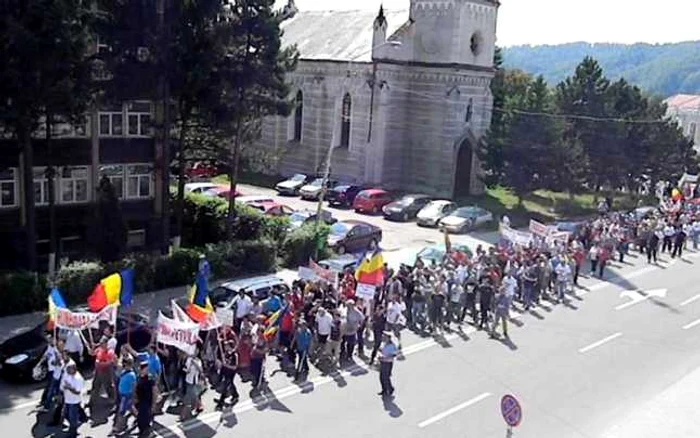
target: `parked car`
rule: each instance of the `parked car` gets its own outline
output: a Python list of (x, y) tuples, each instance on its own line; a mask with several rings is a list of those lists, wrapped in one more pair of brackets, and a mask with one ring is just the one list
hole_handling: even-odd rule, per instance
[(403, 195), (403, 197), (384, 206), (382, 211), (386, 219), (406, 221), (416, 217), (417, 213), (431, 201), (431, 198), (427, 195), (417, 194)]
[(308, 183), (310, 179), (307, 175), (301, 174), (296, 174), (289, 178), (276, 184), (275, 188), (280, 195), (298, 195), (300, 188)]
[[(301, 210), (293, 213), (290, 217), (290, 227), (293, 229), (299, 228), (303, 225), (307, 223), (311, 223), (316, 221), (317, 217), (316, 211), (306, 210)], [(321, 210), (321, 220), (327, 224), (331, 225), (337, 222), (337, 219), (332, 216), (332, 213), (326, 210)]]
[[(404, 261), (403, 264), (413, 267), (419, 258), (427, 265), (434, 263), (440, 264), (444, 259), (447, 253), (446, 248), (444, 244), (437, 244), (422, 248), (418, 253)], [(467, 245), (456, 243), (451, 244), (453, 250), (462, 252), (466, 254), (470, 257), (472, 256), (472, 251)]]
[(439, 221), (439, 225), (441, 229), (446, 229), (448, 232), (461, 233), (477, 227), (485, 223), (493, 221), (493, 214), (481, 208), (476, 206), (459, 207), (449, 215)]
[(334, 206), (351, 207), (358, 193), (365, 189), (365, 187), (361, 185), (347, 184), (340, 184), (328, 191), (326, 196), (329, 206)]
[(214, 165), (209, 164), (202, 162), (196, 162), (189, 168), (185, 172), (188, 179), (193, 180), (205, 179), (209, 179), (217, 175), (219, 169)]
[(252, 202), (248, 203), (248, 206), (259, 210), (266, 215), (273, 216), (288, 216), (292, 215), (295, 211), (292, 207), (273, 201), (261, 201), (257, 202)]
[(386, 190), (374, 188), (375, 189), (369, 189), (359, 192), (353, 202), (353, 208), (356, 212), (369, 213), (375, 214), (380, 212), (385, 205), (389, 204), (392, 200), (391, 196)]
[(434, 200), (430, 202), (417, 213), (417, 222), (418, 226), (433, 227), (437, 226), (440, 220), (454, 211), (457, 207), (456, 203), (446, 200)]
[(222, 185), (209, 182), (197, 182), (193, 183), (185, 183), (185, 193), (196, 193), (200, 194), (209, 190), (218, 188)]
[(362, 221), (352, 220), (337, 222), (331, 226), (328, 242), (329, 247), (334, 250), (339, 254), (344, 254), (347, 252), (358, 252), (377, 247), (382, 238), (382, 231), (380, 228)]
[[(0, 373), (7, 379), (13, 381), (30, 381), (39, 382), (45, 380), (48, 375), (48, 370), (45, 364), (41, 366), (37, 366), (48, 346), (48, 334), (50, 333), (47, 329), (48, 320), (44, 319), (35, 327), (8, 339), (0, 345)], [(147, 316), (139, 314), (124, 314), (120, 313), (117, 318), (117, 322), (115, 336), (117, 340), (117, 353), (128, 340), (135, 350), (139, 351), (145, 349), (151, 342), (153, 332)], [(87, 333), (85, 338), (90, 338)], [(93, 333), (95, 337), (98, 333)], [(84, 309), (75, 309), (81, 311)]]
[(271, 196), (259, 195), (250, 195), (248, 196), (241, 196), (236, 198), (236, 204), (242, 204), (247, 205), (264, 202), (276, 202)]
[[(226, 199), (230, 199), (230, 193), (231, 195), (230, 186), (221, 185), (216, 187), (205, 190), (202, 194), (204, 195), (223, 198)], [(235, 197), (243, 196), (240, 192), (236, 190), (234, 196)]]
[[(322, 190), (324, 178), (317, 178), (310, 183), (300, 188), (299, 192), (301, 199), (308, 200), (318, 200)], [(338, 183), (336, 180), (328, 179), (325, 186), (327, 190), (335, 187)]]
[(321, 267), (328, 269), (339, 274), (344, 273), (346, 269), (350, 268), (354, 270), (354, 268), (358, 265), (359, 259), (352, 254), (345, 254), (328, 259), (325, 259), (318, 262)]
[(268, 298), (275, 289), (282, 293), (289, 292), (290, 288), (281, 278), (274, 275), (264, 275), (240, 279), (224, 283), (210, 291), (210, 299), (213, 305), (229, 309), (233, 307), (240, 291), (242, 290), (252, 298), (263, 300)]

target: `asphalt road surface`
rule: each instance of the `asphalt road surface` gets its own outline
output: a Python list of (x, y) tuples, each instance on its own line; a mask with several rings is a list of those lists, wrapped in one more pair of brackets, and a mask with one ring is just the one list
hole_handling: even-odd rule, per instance
[[(700, 253), (689, 252), (682, 260), (671, 261), (666, 255), (659, 266), (649, 266), (639, 256), (613, 269), (604, 281), (586, 278), (566, 305), (543, 305), (528, 313), (512, 312), (509, 341), (492, 339), (467, 324), (461, 330), (434, 337), (423, 337), (404, 330), (403, 356), (394, 366), (395, 398), (385, 400), (375, 394), (379, 391), (378, 372), (360, 360), (341, 372), (324, 375), (314, 367), (306, 383), (295, 385), (279, 368), (277, 361), (269, 358), (270, 390), (261, 396), (249, 399), (250, 384), (237, 382), (243, 398), (233, 410), (223, 413), (213, 411), (212, 391), (205, 393), (205, 411), (195, 419), (180, 424), (172, 413), (157, 416), (157, 437), (263, 436), (310, 437), (446, 437), (503, 438), (507, 429), (499, 411), (500, 398), (508, 393), (517, 397), (523, 408), (523, 421), (513, 432), (513, 437), (551, 438), (572, 437), (639, 438), (642, 418), (646, 432), (672, 417), (677, 424), (690, 424), (697, 419), (694, 409), (685, 409), (685, 416), (668, 417), (671, 408), (663, 399), (677, 399), (668, 392), (684, 390), (687, 403), (694, 404), (698, 394), (684, 382), (698, 382), (696, 369), (700, 368), (700, 352), (697, 342), (700, 325)], [(0, 430), (12, 431), (13, 436), (49, 436), (56, 431), (45, 427), (31, 411), (39, 392), (28, 386), (2, 386)], [(81, 430), (83, 436), (104, 437), (109, 433), (109, 423), (96, 426), (84, 425)], [(692, 430), (688, 435), (674, 434), (674, 438), (697, 436)], [(648, 436), (670, 436), (662, 431)]]

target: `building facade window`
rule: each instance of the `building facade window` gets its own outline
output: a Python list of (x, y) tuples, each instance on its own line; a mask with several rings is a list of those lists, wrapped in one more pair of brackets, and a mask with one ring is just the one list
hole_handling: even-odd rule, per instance
[(350, 94), (346, 93), (343, 99), (342, 104), (341, 122), (340, 143), (340, 147), (349, 147), (350, 141), (351, 118), (352, 102)]
[(468, 103), (465, 116), (465, 122), (468, 123), (471, 121), (473, 113), (473, 100), (471, 97), (468, 102)]
[(139, 229), (137, 230), (129, 230), (127, 238), (127, 248), (132, 249), (140, 249), (146, 246), (146, 231), (143, 229)]
[(143, 137), (152, 135), (151, 128), (151, 118), (152, 110), (150, 102), (133, 102), (127, 105), (127, 123), (128, 127), (127, 132), (129, 136)]
[(152, 184), (152, 170), (150, 165), (146, 164), (139, 164), (135, 165), (126, 165), (127, 198), (132, 199), (150, 198), (153, 191)]
[(35, 167), (33, 170), (33, 175), (34, 197), (35, 205), (39, 206), (48, 205), (49, 201), (49, 184), (47, 176), (47, 168), (41, 167)]
[(104, 165), (100, 167), (100, 179), (104, 176), (108, 178), (114, 189), (116, 195), (119, 199), (123, 199), (124, 195), (124, 165)]
[(89, 191), (88, 187), (89, 175), (88, 166), (69, 166), (60, 168), (60, 199), (61, 203), (72, 203), (87, 202), (88, 200)]
[(298, 142), (301, 141), (302, 136), (303, 120), (303, 95), (301, 89), (297, 93), (295, 101), (294, 124), (294, 131), (293, 140)]
[(99, 133), (101, 137), (118, 136), (123, 136), (123, 116), (122, 112), (109, 111), (111, 112), (99, 112)]
[(5, 208), (16, 207), (18, 204), (17, 200), (18, 196), (17, 171), (13, 168), (8, 168), (0, 171), (0, 208)]

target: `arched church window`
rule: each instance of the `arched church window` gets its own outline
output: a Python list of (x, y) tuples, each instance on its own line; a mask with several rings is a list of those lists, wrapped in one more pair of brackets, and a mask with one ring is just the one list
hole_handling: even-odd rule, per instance
[(303, 120), (303, 95), (301, 90), (299, 90), (296, 95), (295, 101), (294, 122), (294, 132), (293, 137), (294, 141), (301, 141), (302, 134)]
[(470, 47), (471, 51), (474, 56), (478, 56), (479, 55), (481, 51), (482, 41), (482, 37), (480, 33), (478, 32), (474, 32), (471, 37), (470, 42)]
[(473, 113), (473, 100), (471, 97), (468, 102), (467, 109), (466, 108), (465, 122), (468, 123), (471, 121)]
[(340, 147), (349, 147), (350, 138), (351, 116), (351, 107), (352, 103), (350, 94), (346, 93), (343, 99), (342, 103), (341, 126)]

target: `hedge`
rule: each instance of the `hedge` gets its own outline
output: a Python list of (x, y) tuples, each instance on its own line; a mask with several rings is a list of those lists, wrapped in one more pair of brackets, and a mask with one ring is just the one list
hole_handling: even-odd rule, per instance
[(54, 285), (60, 289), (64, 298), (69, 305), (85, 304), (88, 296), (101, 278), (125, 268), (133, 268), (135, 272), (135, 293), (142, 293), (185, 285), (192, 282), (198, 267), (199, 255), (204, 253), (210, 261), (214, 278), (230, 278), (246, 273), (270, 272), (276, 270), (277, 254), (277, 244), (268, 240), (213, 244), (201, 249), (179, 249), (167, 256), (140, 254), (130, 255), (120, 262), (108, 265), (93, 261), (77, 261), (64, 266), (50, 279), (44, 276), (25, 272), (16, 272), (0, 274), (0, 295), (2, 302), (0, 309), (0, 316), (45, 310), (47, 306), (47, 290)]
[[(302, 265), (307, 265), (310, 258), (317, 255), (317, 260), (321, 260), (330, 256), (330, 252), (326, 244), (328, 238), (329, 228), (326, 224), (317, 228), (315, 224), (307, 224), (289, 233), (283, 245), (283, 250), (282, 255), (285, 267), (294, 267)], [(318, 254), (315, 253), (318, 249)]]

